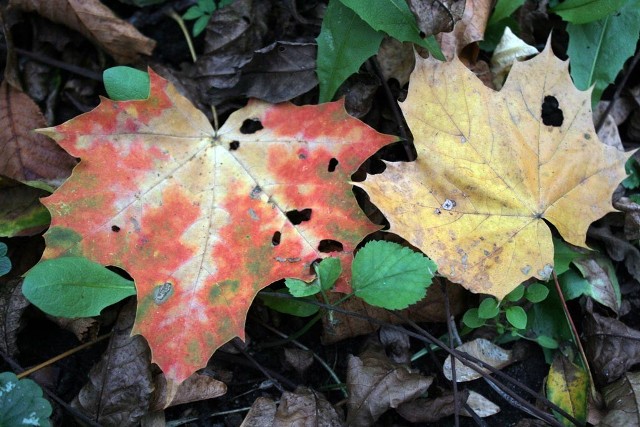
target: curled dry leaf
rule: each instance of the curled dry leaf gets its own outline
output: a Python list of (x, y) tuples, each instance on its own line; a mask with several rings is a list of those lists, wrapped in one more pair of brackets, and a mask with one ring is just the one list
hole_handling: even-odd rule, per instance
[(500, 89), (504, 81), (514, 62), (523, 60), (530, 56), (538, 54), (538, 50), (534, 47), (527, 44), (513, 33), (509, 27), (505, 27), (504, 33), (495, 49), (491, 59), (491, 71), (494, 75), (493, 82), (496, 89)]
[(397, 408), (402, 404), (413, 400), (424, 393), (432, 383), (433, 379), (411, 371), (408, 367), (392, 364), (383, 353), (379, 351), (368, 350), (359, 357), (349, 355), (347, 373), (347, 386), (349, 394), (348, 403), (347, 424), (355, 427), (372, 425), (384, 412), (391, 408)]
[(24, 311), (29, 305), (21, 290), (21, 280), (6, 280), (0, 279), (0, 317), (2, 320), (0, 323), (0, 351), (5, 354), (14, 357), (18, 354), (17, 338), (17, 334), (21, 326), (20, 320)]
[(204, 366), (217, 348), (236, 336), (244, 338), (244, 324), (249, 307), (258, 291), (284, 276), (309, 280), (312, 262), (332, 251), (349, 270), (353, 251), (363, 237), (379, 228), (367, 219), (354, 199), (349, 177), (367, 157), (397, 138), (377, 132), (347, 114), (341, 102), (299, 107), (289, 104), (270, 105), (256, 100), (233, 114), (216, 134), (205, 115), (197, 110), (166, 81), (150, 70), (150, 94), (147, 100), (116, 102), (104, 99), (96, 109), (59, 126), (43, 130), (73, 155), (83, 158), (70, 179), (51, 196), (42, 200), (52, 214), (52, 224), (45, 236), (47, 247), (43, 259), (81, 255), (101, 264), (119, 266), (134, 278), (139, 303), (134, 332), (144, 335), (152, 349), (153, 361), (159, 365), (169, 380), (179, 383)]
[[(466, 353), (480, 360), (497, 369), (501, 369), (513, 363), (512, 351), (504, 349), (483, 338), (479, 338), (472, 341), (467, 342), (456, 348), (456, 350)], [(475, 380), (482, 376), (478, 371), (466, 366), (456, 359), (456, 382), (463, 382)], [(451, 354), (445, 360), (443, 367), (443, 373), (447, 379), (452, 380), (452, 371)]]
[[(452, 32), (439, 34), (440, 44), (445, 57), (449, 60), (460, 55), (464, 48), (472, 43), (483, 40), (485, 30), (493, 5), (493, 0), (466, 0), (466, 4), (462, 18), (456, 24)], [(471, 58), (471, 62), (475, 62), (475, 57), (478, 53), (473, 53)]]
[(608, 411), (601, 421), (598, 425), (600, 427), (616, 427), (620, 426), (633, 427), (640, 426), (640, 372), (627, 372), (620, 379), (602, 389), (602, 394)]
[(576, 91), (567, 72), (567, 63), (556, 59), (549, 45), (533, 59), (515, 64), (502, 90), (497, 92), (487, 88), (457, 59), (447, 63), (418, 58), (407, 96), (401, 107), (414, 136), (418, 159), (413, 162), (387, 163), (385, 173), (369, 176), (365, 182), (358, 183), (390, 222), (390, 231), (403, 237), (435, 261), (441, 274), (474, 292), (491, 294), (501, 299), (519, 284), (532, 276), (547, 281), (553, 269), (553, 245), (551, 231), (545, 221), (551, 222), (567, 242), (584, 248), (587, 228), (593, 221), (612, 211), (611, 194), (626, 175), (624, 165), (629, 155), (601, 143), (596, 136), (590, 110), (590, 93)]
[(69, 176), (76, 163), (74, 159), (47, 137), (37, 134), (32, 130), (47, 125), (38, 107), (29, 96), (12, 86), (5, 79), (0, 86), (0, 153), (0, 174), (18, 181), (26, 183), (37, 181), (42, 181), (52, 186), (57, 187)]
[(136, 426), (148, 410), (151, 400), (151, 395), (154, 388), (151, 374), (149, 349), (142, 337), (130, 335), (135, 315), (135, 304), (133, 299), (123, 308), (113, 329), (113, 333), (106, 351), (99, 362), (89, 371), (89, 381), (80, 391), (71, 404), (75, 408), (83, 411), (96, 422), (101, 425)]
[(619, 320), (602, 316), (592, 312), (586, 320), (585, 329), (585, 351), (595, 379), (599, 384), (607, 384), (618, 379), (634, 365), (640, 362), (640, 332), (627, 326)]
[(108, 8), (98, 0), (50, 0), (46, 1), (32, 0), (11, 0), (10, 4), (26, 11), (35, 12), (52, 21), (63, 24), (77, 31), (100, 46), (116, 60), (120, 63), (129, 63), (136, 62), (140, 55), (151, 55), (156, 43), (140, 33), (137, 29), (127, 22), (119, 18)]

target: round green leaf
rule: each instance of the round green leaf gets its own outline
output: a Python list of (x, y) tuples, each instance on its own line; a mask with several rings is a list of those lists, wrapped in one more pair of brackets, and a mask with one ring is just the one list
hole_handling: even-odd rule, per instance
[(23, 293), (28, 300), (42, 310), (50, 315), (64, 317), (87, 317), (99, 315), (102, 309), (136, 293), (134, 283), (105, 268), (101, 265), (81, 257), (63, 257), (42, 261), (35, 266), (26, 274), (23, 284)]
[(432, 279), (437, 267), (433, 261), (421, 254), (395, 243), (384, 241), (371, 241), (358, 251), (352, 265), (352, 287), (355, 294), (369, 304), (389, 309), (402, 309), (417, 302), (425, 296), (427, 287), (431, 284)]
[(505, 311), (508, 322), (513, 326), (518, 329), (524, 329), (527, 324), (527, 315), (523, 308), (519, 306), (514, 306), (510, 307), (507, 307), (506, 311)]
[(52, 412), (52, 407), (48, 400), (44, 398), (41, 388), (33, 381), (29, 379), (23, 379), (19, 380), (15, 374), (11, 372), (4, 372), (0, 374), (0, 426), (36, 426), (47, 427), (51, 425), (49, 418)]
[(518, 301), (523, 297), (525, 290), (525, 288), (522, 284), (518, 286), (505, 297), (506, 300), (509, 301), (513, 302)]
[(483, 319), (490, 319), (494, 318), (498, 315), (499, 311), (499, 305), (496, 299), (492, 297), (488, 297), (483, 300), (480, 304), (478, 308), (478, 316)]
[(467, 310), (464, 315), (462, 320), (465, 325), (470, 328), (479, 328), (485, 324), (485, 320), (480, 318), (478, 315), (478, 308), (472, 308)]
[(545, 300), (549, 293), (549, 289), (541, 283), (536, 282), (528, 286), (526, 290), (525, 297), (528, 301), (534, 303), (538, 303)]
[(148, 73), (137, 69), (125, 66), (117, 66), (104, 70), (103, 75), (104, 85), (107, 93), (111, 99), (116, 101), (137, 100), (147, 99), (149, 96), (150, 86), (150, 82)]

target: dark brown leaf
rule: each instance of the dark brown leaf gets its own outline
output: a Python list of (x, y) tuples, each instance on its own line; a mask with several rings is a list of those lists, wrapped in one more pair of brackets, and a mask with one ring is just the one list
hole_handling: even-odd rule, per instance
[(107, 349), (100, 361), (89, 371), (89, 381), (81, 390), (72, 402), (72, 406), (83, 411), (100, 425), (136, 426), (141, 417), (147, 412), (151, 401), (151, 394), (154, 388), (150, 368), (150, 352), (148, 346), (142, 337), (130, 335), (135, 316), (135, 301), (131, 300), (122, 310), (114, 327), (112, 336)]
[(622, 197), (613, 204), (615, 208), (625, 213), (624, 228), (624, 237), (628, 240), (636, 240), (640, 239), (640, 204), (636, 203), (625, 197)]
[(423, 33), (428, 36), (443, 32), (449, 32), (453, 30), (455, 23), (462, 19), (465, 9), (466, 0), (408, 0), (409, 6), (416, 18), (418, 26)]
[(34, 0), (11, 0), (10, 5), (26, 11), (35, 12), (52, 21), (63, 24), (79, 32), (87, 38), (99, 45), (119, 63), (129, 63), (136, 62), (140, 55), (151, 55), (156, 42), (143, 35), (132, 25), (114, 15), (110, 9), (97, 0), (50, 0), (46, 1)]
[(155, 389), (150, 409), (156, 411), (160, 410), (167, 406), (171, 406), (209, 399), (215, 398), (226, 394), (226, 385), (210, 376), (196, 373), (192, 375), (179, 386), (172, 401), (167, 405), (167, 397), (170, 392), (167, 388), (167, 383), (164, 375), (161, 374), (154, 377)]
[(21, 326), (20, 320), (24, 311), (30, 304), (23, 295), (21, 288), (21, 280), (4, 280), (0, 279), (0, 319), (3, 319), (0, 323), (0, 351), (14, 358), (18, 353), (17, 338), (17, 334)]
[(351, 355), (348, 360), (347, 377), (347, 386), (349, 393), (347, 422), (348, 426), (370, 426), (385, 412), (391, 408), (397, 408), (402, 404), (413, 400), (424, 393), (432, 383), (433, 379), (411, 371), (407, 367), (391, 363), (380, 348), (365, 351), (358, 357)]
[(43, 135), (33, 132), (34, 129), (46, 126), (44, 119), (37, 105), (25, 94), (4, 81), (0, 86), (0, 151), (2, 155), (0, 159), (0, 174), (21, 182), (43, 181), (53, 186), (57, 186), (69, 176), (72, 169), (76, 161), (52, 140)]
[(620, 426), (633, 427), (640, 426), (640, 413), (639, 409), (640, 403), (640, 373), (636, 372), (629, 372), (617, 381), (603, 388), (602, 392), (608, 412), (598, 425), (602, 427), (616, 427)]
[(301, 378), (307, 370), (313, 363), (313, 356), (310, 351), (304, 350), (297, 348), (284, 348), (284, 361), (285, 367), (294, 369)]
[(587, 317), (585, 326), (586, 352), (592, 372), (597, 382), (604, 385), (616, 380), (622, 376), (633, 365), (640, 362), (640, 331), (630, 328), (620, 321), (593, 313)]
[[(589, 230), (589, 236), (602, 241), (609, 256), (615, 261), (624, 261), (625, 267), (635, 280), (640, 281), (640, 252), (638, 248), (623, 238), (613, 233), (607, 225), (601, 226), (592, 226)], [(607, 219), (606, 217), (603, 221), (604, 223)]]
[[(419, 398), (413, 401), (402, 404), (398, 407), (397, 412), (404, 418), (412, 423), (429, 423), (436, 422), (443, 418), (454, 414), (455, 410), (455, 401), (453, 393), (448, 393), (436, 398)], [(460, 409), (467, 400), (469, 395), (469, 390), (462, 390), (457, 394)]]
[(383, 325), (378, 332), (380, 342), (384, 348), (386, 353), (394, 363), (402, 364), (406, 364), (410, 363), (410, 345), (409, 336), (403, 332)]
[(344, 425), (342, 418), (322, 394), (305, 387), (298, 387), (293, 393), (289, 392), (284, 392), (282, 396), (272, 424), (273, 427), (287, 427), (291, 426), (302, 427), (339, 427)]

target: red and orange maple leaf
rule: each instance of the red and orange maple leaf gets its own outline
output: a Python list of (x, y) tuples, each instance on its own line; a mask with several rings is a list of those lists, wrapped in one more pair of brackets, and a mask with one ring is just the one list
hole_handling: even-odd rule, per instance
[(206, 364), (213, 351), (234, 337), (244, 337), (244, 324), (250, 304), (259, 290), (282, 277), (310, 278), (310, 264), (322, 255), (322, 243), (335, 240), (343, 246), (339, 254), (347, 263), (358, 242), (376, 228), (358, 208), (348, 178), (366, 158), (397, 138), (380, 134), (346, 113), (341, 102), (299, 107), (289, 104), (270, 105), (256, 100), (233, 114), (216, 134), (205, 115), (193, 107), (171, 84), (150, 71), (151, 89), (148, 100), (115, 102), (104, 98), (96, 109), (57, 127), (43, 130), (71, 154), (82, 159), (70, 178), (53, 195), (42, 200), (52, 214), (52, 224), (45, 236), (47, 245), (44, 257), (83, 256), (100, 263), (124, 268), (135, 280), (139, 305), (133, 332), (142, 334), (150, 344), (154, 360), (171, 380), (178, 383)]

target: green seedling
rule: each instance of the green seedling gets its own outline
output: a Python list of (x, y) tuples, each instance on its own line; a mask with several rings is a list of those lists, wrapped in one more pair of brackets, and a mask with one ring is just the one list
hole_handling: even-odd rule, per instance
[(195, 20), (192, 32), (193, 36), (196, 37), (202, 33), (206, 27), (213, 13), (217, 10), (227, 5), (231, 4), (234, 0), (222, 0), (218, 1), (212, 0), (198, 0), (197, 4), (188, 9), (182, 17), (185, 20)]

